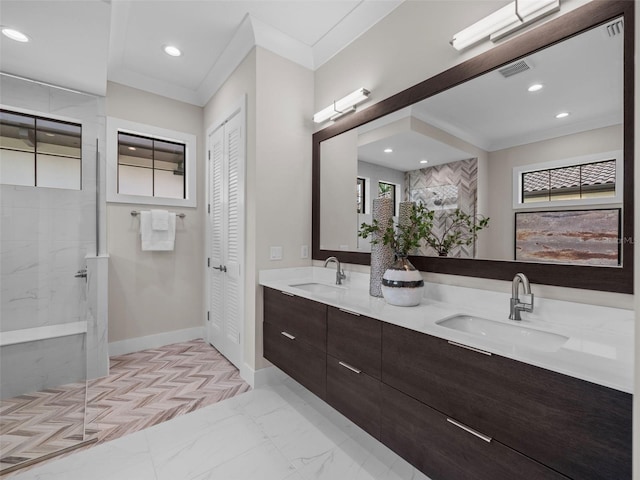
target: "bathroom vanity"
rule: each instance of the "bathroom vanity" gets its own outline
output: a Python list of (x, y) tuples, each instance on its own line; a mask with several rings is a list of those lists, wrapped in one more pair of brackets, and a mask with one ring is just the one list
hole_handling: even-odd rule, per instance
[[(477, 479), (631, 479), (632, 344), (633, 312), (538, 298), (534, 314), (523, 314), (523, 322), (508, 321), (509, 295), (428, 283), (422, 305), (411, 308), (395, 307), (368, 295), (367, 275), (351, 273), (345, 287), (332, 286), (331, 270), (313, 267), (260, 272), (264, 295), (264, 357), (408, 461), (435, 480), (470, 478)], [(443, 320), (454, 317), (483, 318), (496, 328), (487, 335), (447, 327)], [(514, 327), (522, 329), (515, 335), (500, 336), (502, 331)], [(560, 343), (547, 342), (546, 334)]]

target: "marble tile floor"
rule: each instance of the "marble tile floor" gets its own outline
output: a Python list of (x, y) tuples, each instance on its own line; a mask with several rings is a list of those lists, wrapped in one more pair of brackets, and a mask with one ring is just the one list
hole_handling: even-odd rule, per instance
[(287, 376), (282, 383), (258, 388), (157, 425), (47, 463), (12, 476), (12, 480), (312, 480), (430, 480), (404, 460)]
[(51, 455), (58, 451), (78, 445), (87, 440), (103, 443), (163, 422), (249, 390), (249, 385), (241, 379), (237, 369), (215, 349), (202, 340), (193, 340), (118, 356), (111, 357), (110, 375), (87, 382), (86, 397), (87, 406), (85, 415), (85, 384), (72, 384), (3, 400), (0, 405), (0, 474), (9, 472), (13, 466)]

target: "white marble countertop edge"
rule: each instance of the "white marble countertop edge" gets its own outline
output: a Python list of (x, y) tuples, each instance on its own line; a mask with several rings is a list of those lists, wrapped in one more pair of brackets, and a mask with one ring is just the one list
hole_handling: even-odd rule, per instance
[(315, 294), (294, 286), (305, 283), (319, 283), (335, 286), (335, 270), (318, 267), (301, 267), (284, 269), (260, 270), (259, 285), (294, 294), (301, 297), (371, 317), (389, 323), (490, 352), (499, 355), (628, 393), (633, 393), (633, 360), (634, 356), (633, 333), (634, 311), (537, 298), (534, 314), (523, 314), (522, 325), (534, 329), (556, 333), (570, 338), (565, 347), (553, 352), (511, 346), (467, 333), (454, 330), (435, 324), (440, 320), (457, 314), (474, 315), (509, 324), (517, 323), (507, 319), (510, 294), (446, 285), (425, 283), (425, 295), (421, 304), (415, 307), (399, 307), (388, 305), (382, 298), (370, 297), (368, 275), (354, 272), (349, 273), (343, 289), (334, 295)]

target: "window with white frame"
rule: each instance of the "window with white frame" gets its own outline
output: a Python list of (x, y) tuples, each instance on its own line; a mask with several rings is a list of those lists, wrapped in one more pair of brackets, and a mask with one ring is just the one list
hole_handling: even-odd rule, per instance
[(136, 203), (143, 204), (192, 207), (196, 206), (195, 176), (196, 170), (196, 139), (194, 135), (109, 117), (107, 125), (107, 200), (111, 202)]
[(184, 199), (186, 192), (185, 180), (186, 176), (185, 163), (185, 155), (186, 147), (184, 143), (160, 140), (144, 136), (118, 132), (118, 194), (125, 194)]
[(0, 110), (0, 183), (4, 184), (77, 190), (81, 190), (82, 160), (82, 128), (80, 124), (7, 110)]
[(514, 168), (513, 172), (514, 180), (514, 208), (521, 208), (555, 206), (571, 206), (622, 203), (622, 172), (623, 164), (621, 151), (613, 151), (600, 154), (574, 158), (551, 162)]

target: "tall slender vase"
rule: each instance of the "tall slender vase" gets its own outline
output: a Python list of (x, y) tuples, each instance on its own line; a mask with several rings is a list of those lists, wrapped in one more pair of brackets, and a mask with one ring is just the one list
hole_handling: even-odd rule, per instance
[[(382, 297), (382, 278), (385, 272), (394, 263), (394, 251), (388, 246), (383, 245), (381, 241), (381, 235), (374, 233), (371, 239), (379, 242), (371, 245), (371, 263), (370, 286), (370, 296)], [(375, 220), (384, 228), (393, 219), (394, 205), (393, 200), (389, 198), (375, 198), (373, 202), (372, 218)]]
[(411, 216), (413, 206), (415, 205), (415, 202), (409, 201), (404, 201), (399, 203), (398, 224), (400, 226), (405, 225), (409, 225)]

